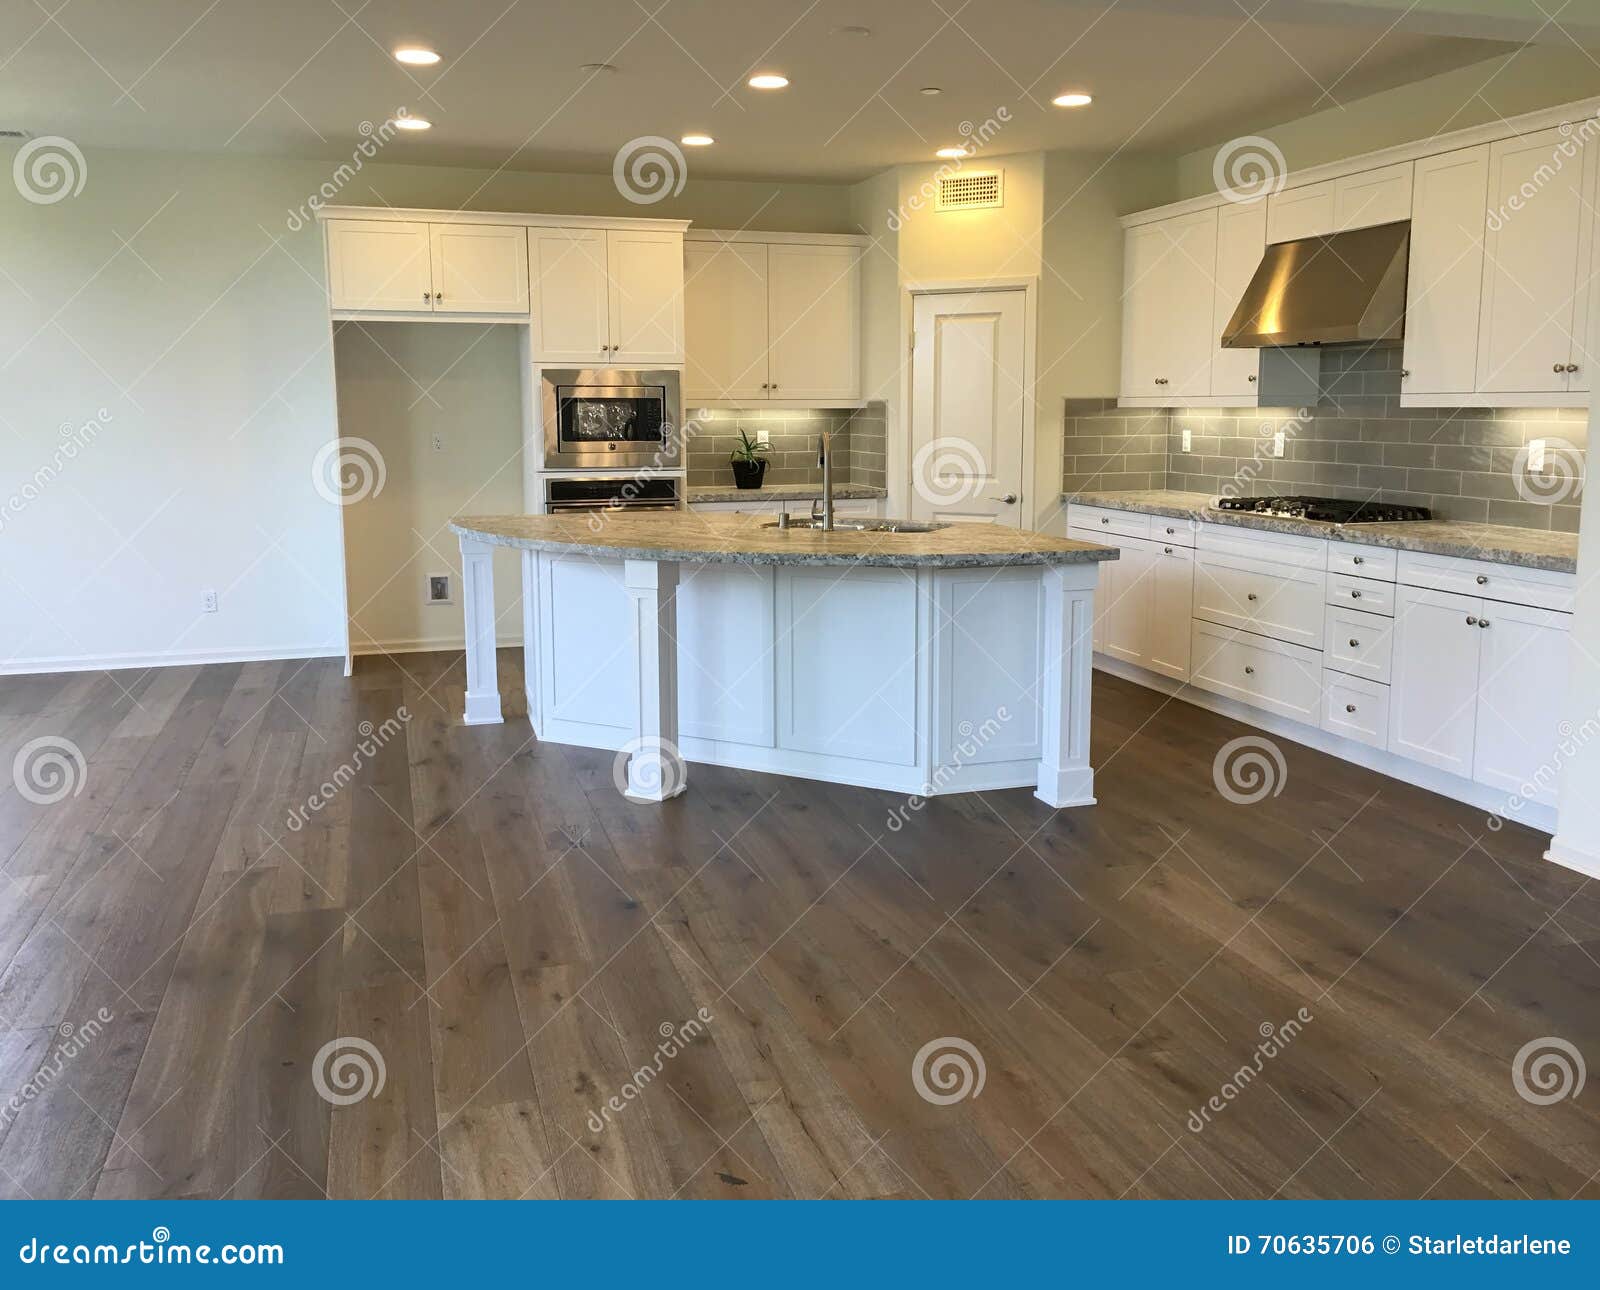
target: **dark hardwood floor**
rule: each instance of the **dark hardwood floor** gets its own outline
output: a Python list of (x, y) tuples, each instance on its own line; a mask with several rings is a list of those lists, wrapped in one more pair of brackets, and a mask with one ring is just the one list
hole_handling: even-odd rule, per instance
[[(1518, 1095), (1512, 1065), (1525, 1043), (1552, 1036), (1600, 1062), (1600, 887), (1541, 860), (1542, 836), (1288, 743), (1282, 793), (1250, 806), (1226, 801), (1213, 784), (1213, 757), (1244, 727), (1113, 679), (1096, 678), (1097, 807), (1053, 813), (1024, 790), (936, 799), (888, 827), (900, 796), (693, 765), (689, 793), (659, 808), (628, 804), (613, 786), (611, 755), (535, 742), (514, 704), (504, 726), (463, 728), (460, 655), (364, 660), (351, 681), (329, 660), (0, 680), (0, 749), (6, 770), (68, 740), (85, 758), (41, 789), (0, 781), (0, 1195), (47, 1197), (924, 1197), (1600, 1197), (1600, 1088), (1539, 1106)], [(502, 655), (506, 694), (521, 695), (520, 656)]]

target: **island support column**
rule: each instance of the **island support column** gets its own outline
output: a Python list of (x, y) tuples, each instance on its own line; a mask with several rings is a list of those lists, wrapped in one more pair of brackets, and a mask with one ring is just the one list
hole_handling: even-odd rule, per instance
[(625, 560), (623, 583), (630, 600), (632, 645), (631, 660), (634, 705), (633, 738), (625, 748), (629, 753), (625, 797), (638, 802), (661, 802), (684, 791), (687, 781), (686, 767), (678, 747), (677, 638), (676, 607), (679, 567), (675, 561)]
[(1043, 570), (1044, 634), (1042, 665), (1043, 753), (1039, 766), (1036, 797), (1056, 808), (1094, 804), (1093, 771), (1089, 763), (1092, 654), (1093, 595), (1098, 578), (1098, 564), (1055, 564)]
[(503, 720), (497, 676), (495, 603), (493, 569), (493, 544), (461, 535), (459, 539), (462, 562), (462, 580), (467, 680), (463, 720), (465, 724), (499, 723)]

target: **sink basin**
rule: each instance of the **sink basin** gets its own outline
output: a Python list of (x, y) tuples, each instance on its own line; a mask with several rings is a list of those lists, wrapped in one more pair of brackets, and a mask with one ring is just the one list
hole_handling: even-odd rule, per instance
[[(836, 519), (833, 531), (850, 532), (929, 533), (948, 526), (942, 523), (929, 523), (898, 519)], [(776, 529), (786, 527), (792, 530), (823, 530), (823, 522), (819, 519), (804, 518), (792, 520), (785, 526), (775, 521), (764, 523), (763, 528)]]

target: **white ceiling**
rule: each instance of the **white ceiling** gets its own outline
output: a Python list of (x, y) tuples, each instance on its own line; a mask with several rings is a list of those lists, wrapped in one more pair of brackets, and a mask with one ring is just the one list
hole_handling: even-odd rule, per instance
[[(696, 174), (851, 181), (960, 140), (961, 123), (1011, 117), (989, 148), (998, 153), (1050, 148), (1179, 152), (1500, 53), (1510, 46), (1438, 34), (1367, 0), (1126, 0), (1116, 5), (1065, 0), (366, 0), (0, 0), (0, 126), (66, 136), (82, 146), (219, 150), (330, 158), (349, 156), (362, 122), (379, 122), (400, 107), (432, 119), (436, 128), (388, 144), (383, 160), (535, 170), (603, 170), (632, 137), (704, 130), (719, 142), (692, 155)], [(446, 57), (435, 69), (403, 69), (388, 52), (405, 41), (430, 44)], [(771, 67), (793, 78), (786, 91), (760, 94), (743, 86), (751, 70)], [(1070, 112), (1048, 106), (1049, 96), (1071, 87), (1093, 91), (1094, 106)], [(615, 64), (613, 75), (580, 72), (588, 61)], [(870, 37), (837, 32), (852, 24), (871, 28)], [(1428, 0), (1416, 14), (1459, 0)], [(918, 93), (927, 84), (945, 88), (937, 98)]]

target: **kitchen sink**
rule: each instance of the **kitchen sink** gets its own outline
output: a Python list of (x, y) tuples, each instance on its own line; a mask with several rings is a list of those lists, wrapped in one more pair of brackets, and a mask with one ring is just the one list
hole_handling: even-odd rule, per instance
[[(898, 519), (836, 519), (832, 531), (847, 532), (928, 533), (948, 527), (943, 523), (929, 523)], [(805, 518), (790, 520), (786, 525), (775, 521), (764, 524), (764, 529), (823, 530), (822, 519)]]

